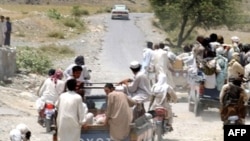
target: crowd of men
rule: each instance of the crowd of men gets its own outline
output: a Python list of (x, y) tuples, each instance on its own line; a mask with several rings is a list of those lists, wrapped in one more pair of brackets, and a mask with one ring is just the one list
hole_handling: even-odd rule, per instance
[(12, 24), (10, 21), (10, 18), (8, 17), (0, 16), (0, 47), (6, 46), (10, 46), (11, 40)]
[[(204, 87), (209, 88), (216, 88), (221, 91), (220, 96), (221, 105), (225, 105), (224, 100), (225, 95), (232, 95), (237, 98), (242, 100), (240, 104), (244, 105), (248, 101), (248, 97), (242, 85), (243, 80), (249, 79), (250, 65), (250, 48), (248, 44), (241, 44), (239, 38), (235, 36), (231, 38), (233, 43), (228, 44), (224, 44), (223, 37), (213, 33), (208, 37), (198, 36), (196, 41), (193, 45), (184, 47), (184, 53), (177, 56), (172, 52), (170, 48), (163, 43), (157, 43), (147, 42), (147, 46), (143, 51), (143, 60), (139, 61), (132, 61), (129, 67), (134, 76), (133, 78), (127, 78), (119, 82), (117, 87), (110, 83), (105, 84), (104, 90), (107, 95), (107, 101), (104, 114), (106, 118), (102, 118), (100, 122), (109, 127), (111, 140), (123, 140), (129, 135), (129, 124), (135, 120), (146, 112), (144, 105), (145, 102), (151, 102), (147, 110), (149, 111), (159, 107), (165, 108), (168, 113), (165, 118), (170, 122), (166, 123), (172, 128), (173, 119), (173, 115), (170, 103), (177, 103), (177, 96), (175, 92), (175, 86), (172, 74), (173, 69), (172, 64), (178, 59), (182, 60), (187, 67), (189, 71), (202, 72), (205, 76), (205, 82)], [(59, 69), (49, 71), (49, 77), (42, 83), (38, 92), (39, 98), (37, 101), (37, 107), (39, 115), (38, 122), (43, 125), (42, 117), (44, 117), (44, 104), (48, 101), (52, 101), (58, 109), (57, 123), (58, 141), (80, 140), (81, 127), (93, 122), (93, 115), (88, 114), (88, 107), (84, 97), (91, 92), (83, 89), (83, 85), (91, 84), (90, 78), (90, 74), (84, 60), (84, 57), (80, 55), (75, 58), (74, 63), (63, 71)], [(221, 113), (223, 121), (229, 115), (228, 110), (221, 109)], [(242, 120), (241, 123), (244, 123), (245, 114), (238, 114)]]
[[(157, 79), (151, 84), (147, 73), (142, 70), (147, 69), (138, 61), (132, 61), (129, 67), (134, 76), (133, 78), (127, 78), (119, 82), (119, 85), (108, 83), (104, 86), (104, 90), (107, 95), (107, 102), (105, 108), (105, 119), (101, 118), (102, 121), (98, 122), (109, 126), (111, 140), (121, 140), (127, 137), (130, 129), (129, 124), (141, 116), (146, 112), (144, 105), (145, 102), (152, 100), (148, 110), (153, 109), (156, 107), (162, 106), (171, 112), (171, 107), (168, 102), (176, 102), (177, 98), (172, 87), (167, 84), (167, 76), (163, 70), (159, 59), (157, 63), (156, 71), (160, 67), (159, 76), (157, 72)], [(76, 57), (73, 63), (63, 71), (59, 69), (55, 70), (53, 69), (49, 71), (49, 76), (41, 85), (38, 91), (38, 95), (40, 98), (36, 101), (39, 116), (38, 121), (39, 124), (44, 125), (44, 106), (47, 101), (54, 103), (58, 109), (57, 124), (58, 137), (57, 139), (61, 141), (72, 140), (80, 140), (81, 127), (93, 123), (93, 115), (89, 114), (87, 101), (85, 100), (85, 96), (90, 94), (90, 91), (85, 91), (83, 85), (90, 84), (90, 74), (84, 60), (84, 57), (80, 55)], [(172, 114), (168, 114), (168, 118), (172, 119)], [(169, 125), (172, 126), (172, 120), (170, 120)], [(122, 121), (127, 121), (122, 124), (119, 122)], [(163, 56), (158, 57), (163, 59)], [(69, 130), (72, 131), (69, 135)]]
[[(184, 69), (187, 70), (188, 74), (193, 73), (197, 75), (202, 75), (205, 79), (203, 84), (199, 86), (209, 89), (216, 89), (220, 92), (219, 96), (221, 105), (220, 111), (221, 119), (225, 124), (229, 116), (236, 115), (239, 117), (238, 124), (244, 124), (247, 110), (246, 111), (246, 106), (249, 100), (249, 97), (245, 90), (245, 89), (249, 89), (250, 67), (250, 44), (240, 42), (240, 38), (236, 36), (231, 36), (231, 42), (226, 44), (224, 41), (224, 37), (215, 33), (211, 33), (208, 37), (202, 36), (197, 36), (196, 40), (194, 44), (185, 45), (183, 48), (183, 53), (176, 55), (167, 46), (162, 43), (157, 43), (153, 45), (153, 42), (148, 42), (148, 47), (144, 49), (142, 66), (143, 66), (142, 70), (146, 73), (148, 78), (151, 82), (151, 85), (159, 83), (160, 77), (163, 73), (166, 78), (166, 82), (171, 88), (175, 88), (172, 74), (173, 68), (173, 63), (177, 60), (183, 61), (184, 65)], [(191, 85), (190, 81), (189, 81), (187, 76), (187, 82)]]
[[(250, 48), (249, 44), (244, 44), (240, 42), (240, 38), (236, 36), (231, 37), (231, 43), (225, 45), (223, 36), (213, 33), (208, 37), (198, 36), (195, 44), (191, 46), (192, 50), (188, 49), (186, 50), (191, 51), (191, 55), (189, 54), (185, 61), (190, 62), (188, 71), (193, 72), (204, 75), (205, 80), (203, 87), (208, 89), (212, 89), (216, 88), (220, 93), (219, 97), (220, 99), (221, 107), (220, 112), (221, 116), (221, 120), (226, 123), (229, 116), (236, 115), (239, 117), (238, 124), (244, 124), (246, 115), (246, 106), (248, 102), (249, 98), (245, 90), (243, 89), (249, 89), (249, 75)], [(186, 48), (190, 48), (190, 46), (186, 46)], [(194, 61), (187, 61), (188, 59)]]

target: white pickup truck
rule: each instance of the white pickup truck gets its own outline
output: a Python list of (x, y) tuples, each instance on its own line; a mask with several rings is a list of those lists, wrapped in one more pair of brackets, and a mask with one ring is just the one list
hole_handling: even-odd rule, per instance
[(111, 11), (111, 19), (124, 19), (129, 20), (129, 10), (126, 5), (114, 5)]

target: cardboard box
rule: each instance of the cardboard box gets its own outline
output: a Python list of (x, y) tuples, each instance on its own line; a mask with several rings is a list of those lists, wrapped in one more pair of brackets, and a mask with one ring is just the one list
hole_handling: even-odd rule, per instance
[(176, 70), (183, 70), (183, 68), (184, 64), (182, 60), (178, 60), (178, 58), (173, 64), (173, 69)]

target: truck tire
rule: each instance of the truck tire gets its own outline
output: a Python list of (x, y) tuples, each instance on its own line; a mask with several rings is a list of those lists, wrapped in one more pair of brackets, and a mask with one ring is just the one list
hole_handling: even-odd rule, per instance
[(200, 116), (201, 112), (202, 114), (203, 108), (203, 104), (198, 100), (196, 100), (194, 106), (194, 113), (196, 117)]

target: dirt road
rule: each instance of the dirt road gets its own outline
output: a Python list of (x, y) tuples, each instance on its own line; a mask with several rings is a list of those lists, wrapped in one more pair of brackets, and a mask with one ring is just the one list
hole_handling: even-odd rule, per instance
[[(66, 40), (61, 42), (61, 44), (65, 43), (73, 47), (77, 52), (77, 54), (86, 54), (86, 58), (87, 64), (92, 71), (93, 82), (101, 81), (116, 82), (127, 77), (133, 77), (128, 67), (130, 61), (135, 60), (140, 61), (142, 56), (142, 50), (145, 46), (145, 41), (148, 40), (155, 42), (161, 41), (165, 36), (164, 34), (153, 27), (151, 23), (152, 14), (131, 14), (131, 20), (127, 21), (119, 20), (111, 20), (109, 14), (107, 14), (85, 18), (89, 21), (91, 29), (89, 33), (84, 35), (80, 35), (79, 38), (68, 41)], [(45, 129), (38, 125), (36, 121), (37, 119), (37, 113), (34, 107), (36, 98), (34, 89), (32, 92), (26, 92), (23, 90), (9, 89), (1, 86), (0, 91), (0, 141), (5, 141), (9, 140), (8, 132), (19, 123), (24, 123), (28, 125), (32, 132), (32, 141), (47, 141), (52, 140), (51, 134), (45, 133)], [(187, 101), (173, 104), (173, 110), (177, 117), (174, 118), (174, 131), (166, 135), (164, 138), (169, 141), (223, 141), (223, 135), (222, 124), (219, 118), (218, 109), (210, 109), (202, 114), (201, 117), (195, 117), (194, 114), (188, 111)], [(66, 60), (62, 60), (61, 62), (57, 62), (57, 66), (64, 68), (70, 64), (73, 60), (73, 58), (69, 58)], [(179, 97), (186, 97), (187, 93), (178, 93)], [(80, 40), (84, 40), (84, 43), (80, 43)]]

